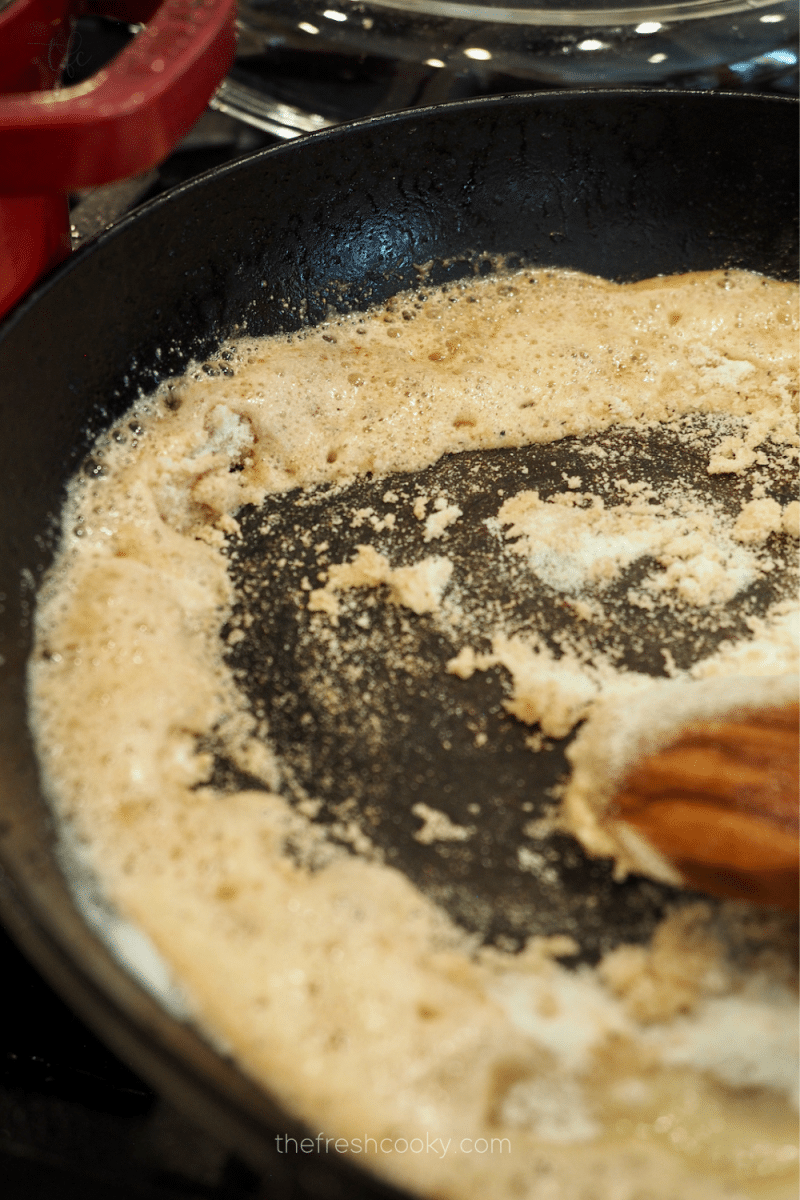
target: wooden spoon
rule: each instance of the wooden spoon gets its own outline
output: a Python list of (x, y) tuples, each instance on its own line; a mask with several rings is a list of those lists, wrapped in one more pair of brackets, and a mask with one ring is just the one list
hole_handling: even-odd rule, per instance
[(800, 721), (796, 679), (788, 675), (771, 678), (738, 677), (694, 682), (664, 682), (647, 691), (607, 702), (594, 711), (567, 752), (574, 771), (563, 802), (564, 823), (592, 854), (614, 857), (619, 879), (631, 871), (720, 896), (738, 898), (795, 911), (799, 906), (798, 840)]
[(755, 711), (728, 719), (692, 721), (670, 745), (639, 760), (625, 777), (611, 803), (609, 811), (634, 827), (676, 867), (688, 886), (719, 896), (740, 898), (792, 910), (798, 909), (798, 834), (800, 738), (800, 705), (792, 704)]

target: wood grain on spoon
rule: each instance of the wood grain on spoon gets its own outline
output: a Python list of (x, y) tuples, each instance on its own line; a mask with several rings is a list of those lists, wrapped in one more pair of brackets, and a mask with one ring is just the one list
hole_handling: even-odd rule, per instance
[(798, 813), (800, 741), (800, 709), (796, 703), (753, 711), (731, 718), (689, 721), (670, 744), (638, 761), (621, 782), (609, 811), (636, 829), (678, 869), (688, 885), (718, 896), (743, 898), (796, 911), (798, 907)]

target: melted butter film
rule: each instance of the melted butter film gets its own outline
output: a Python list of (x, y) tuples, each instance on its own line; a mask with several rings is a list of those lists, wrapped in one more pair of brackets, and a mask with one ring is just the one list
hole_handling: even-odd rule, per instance
[[(796, 457), (797, 288), (741, 273), (712, 272), (621, 286), (571, 272), (526, 272), (398, 296), (384, 308), (284, 338), (232, 342), (213, 360), (141, 401), (94, 449), (94, 475), (76, 478), (65, 510), (61, 553), (40, 594), (29, 684), (32, 721), (48, 794), (68, 846), (79, 840), (107, 903), (147, 935), (185, 992), (193, 1021), (309, 1126), (347, 1141), (347, 1151), (380, 1175), (429, 1196), (588, 1200), (595, 1196), (656, 1200), (787, 1199), (796, 1195), (797, 1000), (791, 934), (783, 917), (694, 904), (667, 917), (650, 946), (617, 947), (597, 967), (568, 971), (554, 960), (571, 952), (570, 938), (533, 938), (519, 955), (479, 944), (383, 859), (362, 829), (333, 841), (312, 821), (315, 799), (293, 807), (281, 793), (281, 763), (227, 664), (222, 640), (235, 600), (225, 550), (242, 507), (291, 488), (346, 484), (360, 475), (422, 470), (448, 452), (541, 442), (705, 414), (709, 473), (750, 473), (763, 489), (763, 446)], [(446, 538), (461, 516), (458, 506), (419, 500), (416, 514), (432, 544), (407, 578), (362, 552), (308, 584), (303, 600), (327, 637), (342, 604), (388, 584), (411, 614), (436, 612), (455, 625), (464, 618), (447, 606)], [(796, 641), (784, 631), (797, 606), (784, 603), (745, 642), (729, 646), (695, 674), (782, 674), (796, 668)], [(771, 502), (730, 522), (723, 588), (726, 597), (771, 531), (792, 531), (798, 514)], [(504, 515), (517, 522), (533, 563), (545, 560), (539, 501), (527, 485)], [(543, 716), (527, 673), (536, 651), (505, 639), (492, 652), (526, 678), (515, 703), (535, 725)], [(573, 524), (591, 511), (593, 546), (634, 528), (627, 509), (601, 516), (589, 493), (566, 513)], [(213, 751), (219, 745), (252, 785), (223, 795), (210, 784)], [(427, 809), (423, 836), (466, 840), (470, 831)], [(695, 536), (683, 507), (667, 512), (671, 540)], [(481, 665), (466, 642), (452, 669), (464, 678)], [(575, 563), (558, 567), (565, 592), (574, 594)], [(615, 681), (593, 667), (592, 687), (602, 696)], [(564, 728), (585, 714), (583, 683)]]

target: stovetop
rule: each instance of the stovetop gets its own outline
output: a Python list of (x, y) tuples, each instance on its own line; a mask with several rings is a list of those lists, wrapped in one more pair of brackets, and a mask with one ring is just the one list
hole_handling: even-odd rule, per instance
[(52, 991), (0, 929), (0, 975), (4, 983), (7, 1010), (0, 1037), (0, 1190), (4, 1200), (180, 1200), (247, 1200), (271, 1195), (248, 1167), (183, 1118), (119, 1060), (85, 1026)]
[[(2, 1200), (218, 1200), (354, 1200), (353, 1191), (330, 1176), (306, 1180), (300, 1171), (278, 1184), (255, 1174), (246, 1164), (183, 1117), (107, 1049), (55, 995), (0, 928), (0, 969), (8, 1012), (0, 1030), (0, 1173)], [(486, 94), (530, 90), (532, 82), (492, 72), (457, 71), (327, 47), (314, 52), (280, 39), (240, 58), (232, 74), (199, 122), (162, 167), (138, 178), (72, 197), (73, 238), (76, 244), (98, 232), (124, 212), (203, 171), (309, 130), (380, 112)], [(76, 83), (99, 69), (132, 36), (129, 29), (97, 18), (83, 18), (75, 32), (65, 82)], [(797, 56), (787, 55), (785, 73), (777, 73), (757, 90), (797, 95)], [(755, 90), (743, 71), (719, 73), (696, 85)]]

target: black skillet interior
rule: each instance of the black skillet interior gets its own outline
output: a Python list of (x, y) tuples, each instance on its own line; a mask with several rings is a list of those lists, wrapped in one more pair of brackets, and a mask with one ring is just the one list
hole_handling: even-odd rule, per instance
[[(71, 909), (56, 864), (26, 724), (24, 682), (33, 592), (53, 553), (64, 486), (97, 432), (160, 378), (180, 371), (191, 357), (208, 358), (231, 333), (290, 330), (321, 319), (330, 309), (360, 309), (418, 283), (417, 265), (432, 262), (428, 282), (455, 280), (474, 271), (477, 252), (506, 256), (508, 265), (567, 266), (619, 280), (730, 266), (790, 279), (797, 273), (797, 107), (793, 102), (737, 95), (597, 92), (493, 99), (398, 115), (324, 133), (212, 173), (151, 204), (88, 248), (17, 310), (0, 333), (0, 472), (6, 493), (0, 516), (3, 603), (1, 699), (2, 863), (21, 900), (62, 944)], [(617, 890), (603, 864), (590, 865), (571, 847), (556, 843), (563, 885), (556, 892), (509, 868), (520, 830), (497, 803), (479, 856), (473, 862), (418, 844), (408, 823), (392, 824), (390, 788), (382, 788), (376, 834), (406, 871), (465, 924), (504, 944), (517, 944), (524, 933), (555, 931), (565, 911), (589, 958), (615, 940), (645, 936), (669, 894), (641, 880)], [(398, 764), (406, 778), (423, 780), (419, 799), (446, 809), (439, 780), (426, 791), (425, 772), (453, 731), (437, 723), (434, 689), (411, 702), (426, 732)], [(504, 722), (506, 760), (488, 763), (496, 799), (518, 794), (520, 772), (531, 772), (522, 732)], [(500, 677), (468, 692), (466, 702), (499, 724)], [(298, 708), (271, 713), (288, 756), (298, 758)], [(466, 744), (453, 798), (453, 819), (469, 824), (456, 799), (477, 768)], [(270, 686), (291, 695), (300, 665), (288, 659), (276, 664)], [(311, 761), (313, 775), (330, 766), (331, 728), (321, 730)], [(482, 465), (488, 481), (520, 465), (496, 453)], [(549, 787), (563, 767), (558, 746), (540, 784)], [(447, 652), (422, 625), (423, 649), (435, 655)], [(244, 552), (235, 563), (244, 597), (248, 567)], [(334, 785), (321, 819), (329, 819), (341, 796)], [(670, 446), (649, 447), (670, 470)], [(104, 977), (113, 980), (115, 967), (104, 961)], [(547, 471), (546, 463), (531, 459), (531, 470)], [(447, 459), (431, 472), (453, 470)], [(236, 665), (247, 667), (245, 646)]]
[[(542, 498), (562, 492), (571, 478), (612, 506), (626, 503), (622, 481), (643, 481), (668, 503), (674, 485), (736, 515), (750, 495), (750, 481), (733, 474), (707, 475), (707, 417), (641, 432), (615, 427), (605, 433), (548, 444), (447, 455), (423, 472), (362, 480), (346, 489), (288, 493), (240, 513), (241, 534), (227, 541), (237, 600), (231, 623), (236, 640), (226, 656), (281, 757), (284, 792), (300, 803), (310, 796), (321, 805), (315, 816), (334, 839), (351, 845), (356, 827), (396, 866), (465, 928), (506, 949), (519, 948), (530, 935), (571, 934), (580, 948), (577, 961), (593, 961), (618, 943), (644, 941), (680, 892), (640, 877), (614, 882), (610, 860), (590, 860), (573, 838), (547, 826), (568, 767), (564, 752), (572, 737), (544, 737), (506, 713), (509, 677), (503, 666), (463, 679), (446, 669), (465, 644), (489, 653), (493, 631), (545, 644), (556, 657), (576, 643), (627, 671), (663, 678), (672, 664), (685, 670), (732, 637), (748, 637), (746, 620), (797, 594), (797, 544), (786, 534), (772, 536), (766, 549), (774, 568), (730, 600), (699, 611), (694, 604), (642, 607), (641, 584), (657, 563), (640, 557), (610, 586), (596, 590), (597, 609), (581, 612), (566, 595), (531, 576), (524, 557), (506, 552), (486, 524), (506, 498), (534, 486)], [(361, 545), (373, 546), (396, 566), (419, 562), (432, 553), (445, 554), (454, 568), (447, 592), (457, 600), (459, 621), (455, 628), (429, 614), (415, 616), (385, 601), (385, 593), (358, 590), (341, 597), (338, 627), (307, 606), (308, 589), (322, 562), (349, 562)], [(429, 544), (411, 506), (419, 495), (445, 497), (463, 513), (442, 539)], [(795, 471), (769, 446), (771, 496), (784, 505), (795, 497)], [(221, 788), (258, 786), (218, 753), (214, 783)], [(429, 822), (442, 812), (453, 825), (437, 838)]]

